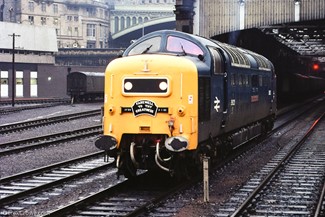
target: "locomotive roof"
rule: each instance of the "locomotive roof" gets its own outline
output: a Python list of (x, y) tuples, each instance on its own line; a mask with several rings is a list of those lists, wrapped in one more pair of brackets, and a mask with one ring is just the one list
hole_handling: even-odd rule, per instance
[[(124, 56), (154, 52), (162, 52), (162, 53), (170, 51), (167, 48), (169, 42), (167, 42), (169, 36), (174, 36), (185, 39), (194, 44), (190, 49), (186, 49), (186, 45), (182, 42), (178, 42), (178, 50), (176, 51), (171, 50), (171, 53), (180, 53), (199, 56), (199, 55), (203, 56), (210, 55), (207, 47), (217, 47), (224, 51), (228, 56), (230, 64), (235, 67), (249, 68), (253, 68), (270, 71), (273, 69), (273, 65), (268, 59), (263, 56), (248, 50), (240, 48), (227, 44), (200, 36), (173, 30), (160, 30), (148, 34), (142, 37), (128, 47), (125, 51), (123, 55)], [(160, 37), (161, 41), (151, 40), (156, 37)], [(161, 44), (166, 44), (161, 48)], [(196, 44), (198, 49), (195, 48)]]

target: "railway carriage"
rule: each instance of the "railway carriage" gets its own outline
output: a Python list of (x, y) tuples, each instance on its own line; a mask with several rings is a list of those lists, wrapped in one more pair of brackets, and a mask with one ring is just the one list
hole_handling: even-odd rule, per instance
[(75, 71), (70, 73), (67, 75), (67, 94), (76, 101), (87, 101), (91, 100), (92, 101), (97, 98), (99, 98), (103, 99), (104, 93), (104, 73), (102, 72), (91, 72), (79, 71)]
[(216, 159), (221, 158), (225, 151), (233, 148), (272, 129), (276, 110), (276, 78), (272, 63), (264, 57), (256, 53), (216, 41), (178, 31), (164, 30), (148, 34), (138, 40), (126, 49), (122, 57), (113, 61), (107, 66), (105, 74), (105, 86), (103, 128), (103, 134), (95, 143), (96, 147), (106, 151), (108, 155), (116, 158), (118, 172), (128, 177), (136, 175), (137, 169), (146, 169), (150, 170), (161, 169), (173, 175), (187, 175), (186, 173), (199, 165), (204, 155)]

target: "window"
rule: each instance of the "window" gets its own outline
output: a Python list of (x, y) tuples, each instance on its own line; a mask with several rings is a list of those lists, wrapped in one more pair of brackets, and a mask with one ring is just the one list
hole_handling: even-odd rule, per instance
[(72, 21), (72, 16), (70, 15), (67, 16), (67, 21)]
[(37, 85), (37, 78), (31, 78), (30, 83), (32, 85)]
[(115, 25), (114, 26), (114, 31), (117, 32), (119, 31), (119, 19), (120, 18), (116, 17), (114, 19), (115, 23), (114, 21)]
[(259, 80), (258, 75), (252, 75), (252, 80), (251, 78), (252, 86), (253, 87), (258, 87), (259, 85)]
[(79, 17), (78, 16), (74, 16), (74, 21), (77, 22), (79, 21)]
[(75, 27), (74, 32), (75, 32), (75, 36), (79, 36), (79, 31), (78, 27)]
[(41, 23), (42, 25), (46, 25), (46, 17), (41, 17)]
[(41, 4), (41, 10), (42, 12), (46, 12), (46, 4), (47, 3), (43, 2)]
[(8, 75), (8, 71), (0, 71), (0, 78), (1, 76), (0, 83), (1, 81), (0, 86), (0, 96), (3, 97), (8, 97), (9, 95), (9, 84)]
[(30, 12), (34, 12), (34, 2), (30, 1), (28, 4), (28, 7)]
[(223, 74), (224, 72), (224, 61), (219, 51), (213, 48), (210, 48), (210, 49), (212, 56), (213, 60), (214, 74)]
[(59, 18), (54, 18), (53, 23), (54, 25), (58, 25), (59, 20), (57, 19)]
[(96, 26), (95, 24), (87, 24), (87, 36), (90, 37), (95, 37), (96, 35), (96, 28), (95, 30)]
[(231, 65), (239, 67), (249, 68), (250, 67), (250, 63), (246, 55), (239, 49), (235, 47), (225, 44), (223, 44), (223, 48), (226, 50), (229, 55), (231, 59)]
[(264, 76), (263, 77), (263, 86), (267, 86), (266, 87), (270, 86), (270, 79), (268, 77)]
[(8, 78), (1, 78), (1, 85), (7, 85), (8, 83)]
[(131, 19), (132, 18), (128, 17), (126, 19), (126, 26), (127, 28), (131, 26)]
[(95, 42), (93, 42), (89, 41), (88, 43), (87, 41), (87, 48), (95, 48)]
[(23, 78), (16, 78), (16, 84), (18, 85), (22, 85), (23, 83)]
[(53, 4), (53, 11), (56, 15), (58, 12), (58, 4)]
[(242, 74), (238, 74), (238, 85), (241, 86), (243, 85), (243, 75)]
[(16, 97), (23, 97), (23, 93), (24, 91), (23, 92), (24, 87), (23, 78), (23, 73), (24, 75), (23, 71), (16, 71)]
[(249, 79), (247, 73), (246, 75), (245, 73), (244, 78), (243, 84), (248, 87), (249, 85)]
[(135, 25), (136, 23), (136, 17), (133, 17), (132, 20), (132, 25)]
[(35, 71), (31, 71), (30, 74), (30, 84), (33, 85), (37, 85), (38, 83), (37, 72)]
[(231, 74), (231, 85), (234, 86), (236, 85), (236, 75), (235, 74)]
[(30, 24), (34, 24), (34, 16), (28, 16), (28, 20)]
[(121, 17), (121, 30), (124, 30), (125, 28), (125, 18), (123, 17)]
[(161, 41), (161, 37), (154, 37), (152, 38), (148, 38), (150, 39), (141, 42), (134, 47), (129, 51), (128, 55), (133, 55), (151, 52), (155, 52), (159, 50)]
[(68, 35), (71, 36), (72, 36), (72, 28), (73, 27), (69, 26), (67, 32), (68, 30)]
[(87, 15), (90, 17), (95, 17), (96, 15), (96, 8), (88, 8), (86, 9), (87, 11)]
[(197, 45), (192, 42), (182, 38), (171, 36), (169, 36), (167, 40), (167, 50), (173, 52), (177, 52), (185, 54), (202, 55), (203, 55), (203, 52), (201, 48)]
[(104, 10), (103, 9), (99, 9), (99, 16), (100, 18), (104, 18)]
[(38, 81), (37, 72), (35, 71), (31, 71), (30, 74), (30, 96), (33, 97), (37, 97), (37, 89)]

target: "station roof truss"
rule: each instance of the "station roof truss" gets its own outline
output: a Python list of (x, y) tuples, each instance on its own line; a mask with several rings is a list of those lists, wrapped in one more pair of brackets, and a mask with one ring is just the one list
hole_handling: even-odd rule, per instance
[(316, 57), (325, 56), (325, 22), (324, 20), (321, 22), (296, 23), (262, 27), (260, 28), (263, 32), (269, 35), (273, 35), (277, 40), (296, 52), (300, 55), (307, 56), (314, 56)]

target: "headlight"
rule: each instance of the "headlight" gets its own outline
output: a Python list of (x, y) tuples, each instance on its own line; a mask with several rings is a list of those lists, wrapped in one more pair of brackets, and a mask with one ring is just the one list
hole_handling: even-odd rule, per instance
[(161, 82), (159, 85), (160, 90), (164, 90), (163, 91), (167, 89), (168, 87), (168, 86), (167, 82)]
[(127, 82), (124, 84), (124, 88), (127, 90), (131, 90), (133, 86), (131, 82)]

